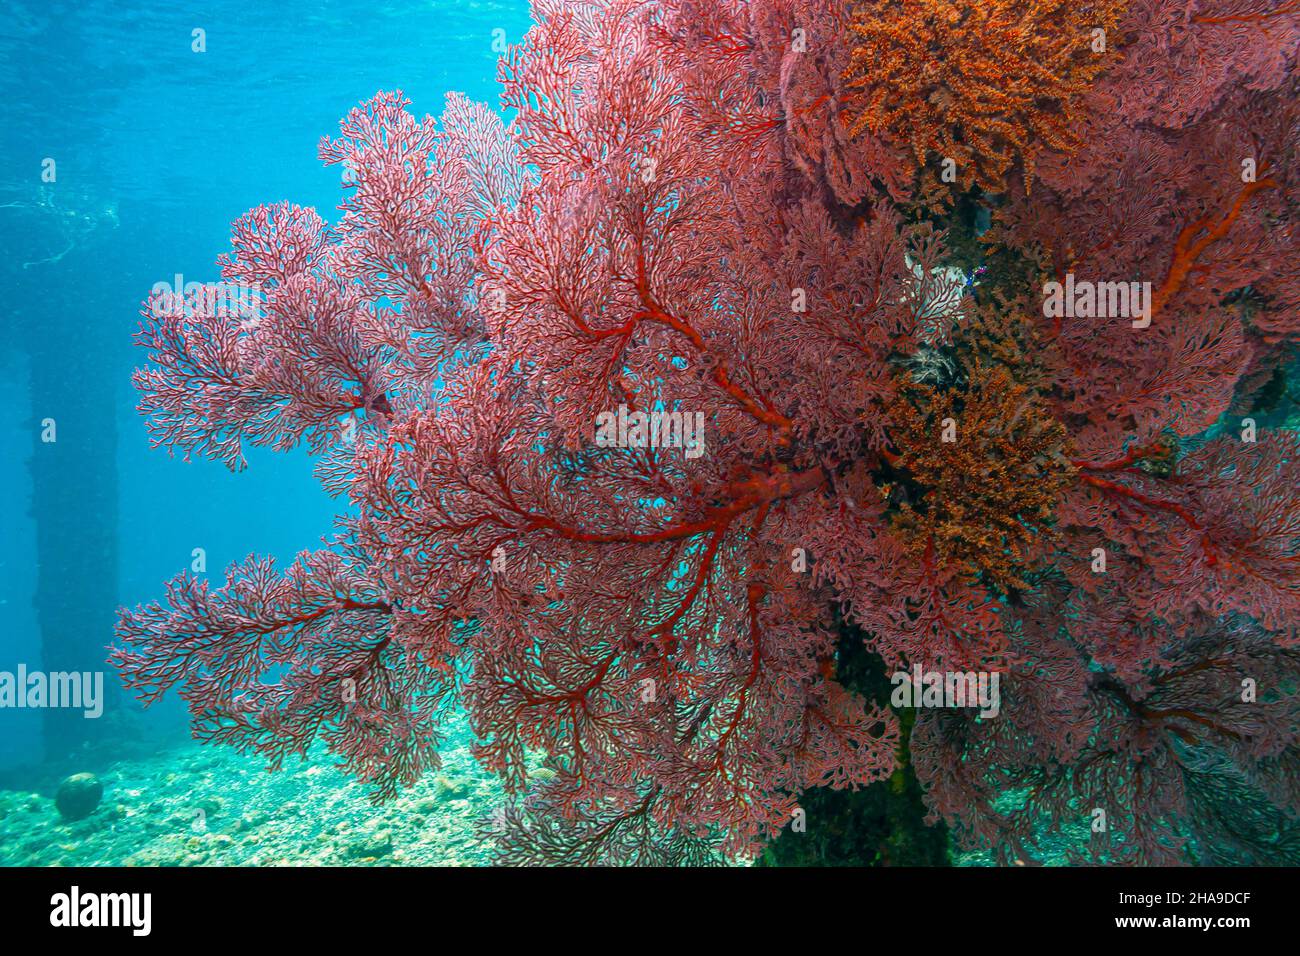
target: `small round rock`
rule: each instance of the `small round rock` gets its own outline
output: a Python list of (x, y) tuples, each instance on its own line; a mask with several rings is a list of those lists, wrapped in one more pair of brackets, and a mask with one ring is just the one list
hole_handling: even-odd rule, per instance
[(93, 773), (84, 772), (71, 775), (61, 782), (56, 793), (55, 800), (58, 811), (65, 820), (80, 820), (90, 815), (98, 807), (103, 795), (103, 785)]

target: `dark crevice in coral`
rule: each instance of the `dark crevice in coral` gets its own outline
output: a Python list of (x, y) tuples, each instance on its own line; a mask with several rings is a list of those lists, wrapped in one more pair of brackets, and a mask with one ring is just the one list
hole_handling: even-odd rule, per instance
[[(943, 823), (927, 825), (921, 787), (911, 764), (908, 742), (916, 714), (913, 708), (894, 709), (900, 720), (901, 738), (898, 767), (888, 779), (855, 791), (818, 788), (803, 792), (798, 804), (806, 813), (806, 831), (797, 833), (789, 825), (766, 847), (757, 864), (761, 866), (949, 866), (949, 835)], [(836, 615), (840, 636), (836, 661), (836, 679), (849, 689), (888, 707), (891, 689), (890, 672), (880, 657), (867, 649), (860, 629)]]

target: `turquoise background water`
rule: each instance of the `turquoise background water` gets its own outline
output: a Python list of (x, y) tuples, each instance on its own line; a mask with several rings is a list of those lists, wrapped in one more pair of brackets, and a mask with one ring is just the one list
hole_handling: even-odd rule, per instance
[[(147, 3), (18, 1), (0, 19), (0, 270), (5, 292), (0, 313), (0, 637), (0, 670), (41, 666), (41, 615), (58, 620), (80, 670), (102, 670), (116, 606), (157, 598), (163, 581), (189, 565), (194, 547), (205, 548), (211, 578), (252, 550), (287, 558), (320, 542), (338, 506), (318, 489), (305, 454), (252, 453), (248, 471), (234, 476), (217, 462), (183, 462), (149, 446), (129, 377), (144, 355), (131, 345), (141, 302), (156, 281), (216, 281), (215, 257), (228, 249), (229, 223), (254, 205), (286, 199), (315, 207), (330, 220), (341, 197), (338, 171), (320, 166), (315, 149), (350, 107), (384, 89), (403, 88), (417, 113), (439, 113), (448, 90), (497, 105), (495, 35), (516, 43), (530, 22), (522, 0), (393, 2)], [(0, 774), (43, 761), (39, 712), (0, 709)], [(174, 704), (114, 730), (110, 737), (174, 731), (181, 721)], [(58, 423), (58, 443), (39, 443), (40, 422), (50, 416)], [(41, 182), (44, 159), (56, 160), (57, 181)], [(132, 708), (128, 700), (115, 698), (104, 721)], [(191, 50), (194, 29), (205, 30), (206, 53)], [(43, 759), (62, 768), (67, 755), (53, 752)], [(54, 540), (38, 545), (42, 526)]]
[[(102, 672), (116, 607), (158, 598), (164, 581), (189, 565), (194, 548), (203, 548), (214, 584), (230, 563), (253, 551), (287, 560), (328, 533), (337, 508), (314, 481), (307, 455), (252, 451), (248, 470), (238, 475), (211, 461), (183, 462), (149, 446), (130, 376), (144, 355), (131, 344), (141, 303), (155, 282), (217, 280), (216, 257), (228, 249), (229, 223), (253, 206), (283, 200), (314, 206), (330, 220), (341, 197), (339, 173), (318, 163), (316, 147), (351, 107), (381, 90), (402, 88), (418, 114), (441, 112), (444, 94), (454, 90), (497, 107), (495, 39), (520, 41), (530, 22), (523, 0), (391, 2), (147, 3), (18, 1), (0, 17), (0, 277), (0, 502), (0, 671), (42, 667), (42, 639), (55, 630), (62, 645), (60, 669)], [(105, 714), (46, 747), (45, 711), (0, 709), (0, 864), (105, 864), (482, 862), (471, 824), (499, 800), (497, 784), (473, 765), (463, 724), (454, 728), (444, 767), (397, 803), (375, 810), (360, 787), (320, 758), (268, 776), (259, 760), (189, 742), (182, 710), (174, 699), (143, 713), (126, 695), (110, 690)], [(95, 815), (75, 823), (62, 822), (52, 800), (59, 779), (78, 770), (98, 773), (106, 792)], [(58, 423), (55, 444), (38, 440), (46, 417)], [(56, 161), (56, 182), (41, 181), (46, 158)], [(206, 52), (193, 51), (194, 29), (205, 31)]]

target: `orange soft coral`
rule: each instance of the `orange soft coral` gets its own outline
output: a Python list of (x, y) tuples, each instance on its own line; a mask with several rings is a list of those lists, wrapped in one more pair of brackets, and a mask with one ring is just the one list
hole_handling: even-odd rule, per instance
[[(909, 146), (922, 164), (932, 151), (955, 162), (958, 179), (1000, 192), (1006, 172), (1018, 158), (1024, 165), (1028, 185), (1037, 154), (1044, 149), (1068, 151), (1078, 145), (1078, 112), (1082, 96), (1107, 64), (1115, 39), (1115, 25), (1128, 0), (906, 0), (863, 3), (855, 12), (850, 29), (859, 37), (846, 76), (859, 96), (853, 129), (891, 137)], [(1105, 46), (1098, 41), (1097, 30), (1105, 31)]]
[(892, 522), (917, 553), (934, 552), (943, 564), (952, 561), (1002, 587), (1024, 586), (1016, 569), (1025, 557), (1033, 540), (1050, 521), (1056, 500), (1069, 478), (1070, 469), (1063, 455), (1067, 442), (1064, 426), (1051, 417), (1030, 388), (1014, 379), (1006, 366), (975, 363), (964, 389), (941, 391), (905, 376), (892, 411), (891, 439), (901, 454), (891, 457), (894, 467), (923, 492), (918, 503), (904, 502)]

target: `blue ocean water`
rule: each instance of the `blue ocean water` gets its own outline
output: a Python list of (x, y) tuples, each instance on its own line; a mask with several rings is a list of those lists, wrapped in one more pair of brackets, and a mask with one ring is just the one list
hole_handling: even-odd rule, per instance
[(237, 475), (211, 461), (184, 462), (150, 447), (130, 379), (144, 355), (132, 343), (141, 303), (155, 282), (217, 280), (216, 256), (228, 249), (229, 223), (252, 206), (282, 200), (314, 206), (330, 220), (341, 197), (338, 171), (320, 166), (315, 147), (350, 108), (380, 90), (403, 89), (418, 113), (438, 113), (449, 90), (497, 106), (495, 41), (518, 42), (530, 22), (525, 0), (404, 0), (366, 3), (317, 0), (271, 4), (16, 0), (0, 19), (0, 273), (5, 291), (0, 319), (0, 610), (0, 671), (41, 667), (44, 643), (59, 642), (62, 669), (104, 672), (106, 707), (98, 740), (80, 755), (43, 742), (54, 733), (39, 710), (0, 709), (0, 788), (49, 796), (48, 780), (90, 766), (107, 747), (181, 739), (182, 714), (173, 702), (139, 717), (103, 663), (117, 606), (156, 599), (162, 582), (188, 566), (200, 547), (215, 584), (228, 564), (254, 551), (288, 561), (297, 551), (317, 545), (340, 505), (322, 493), (305, 454), (251, 453), (249, 470)]

